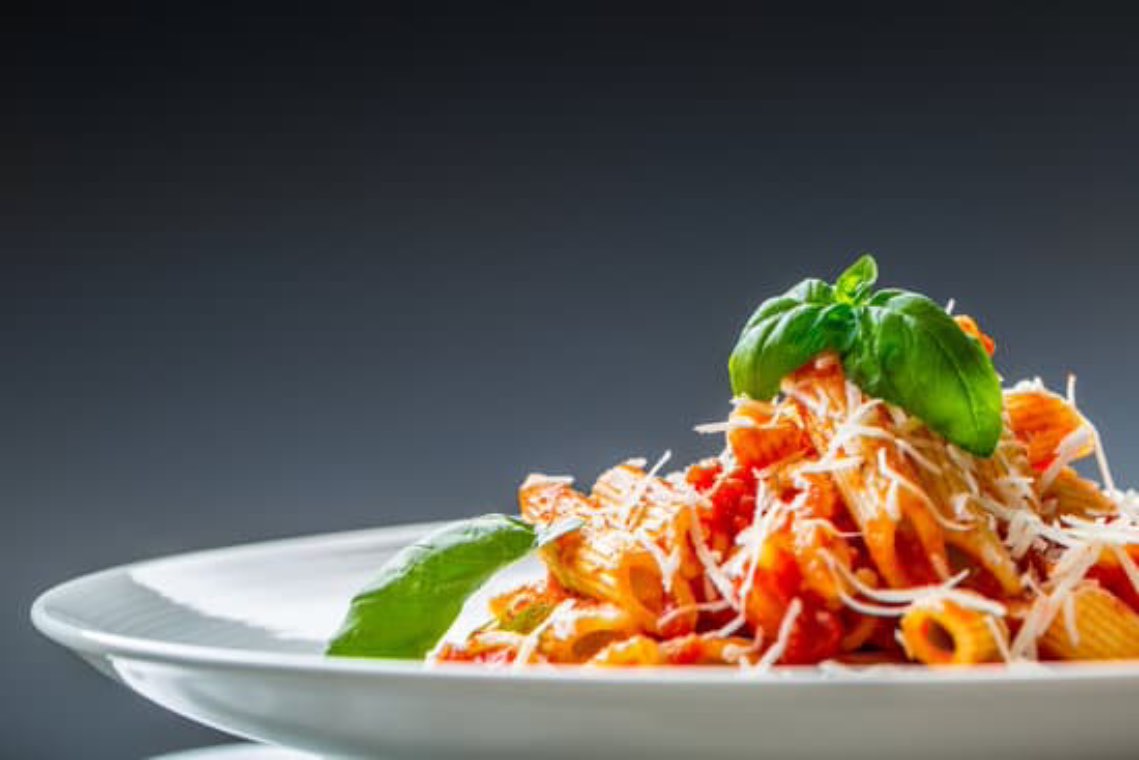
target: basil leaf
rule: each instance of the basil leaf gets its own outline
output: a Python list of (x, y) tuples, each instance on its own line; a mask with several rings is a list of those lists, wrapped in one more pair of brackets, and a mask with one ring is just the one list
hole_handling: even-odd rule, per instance
[(978, 340), (967, 335), (939, 305), (922, 295), (901, 290), (882, 290), (858, 308), (858, 336), (844, 356), (844, 367), (848, 376), (866, 393), (896, 404), (923, 420), (930, 428), (972, 454), (987, 458), (993, 453), (1002, 432), (1002, 396), (999, 380), (990, 358)]
[(841, 303), (860, 304), (867, 298), (878, 277), (878, 271), (875, 259), (868, 254), (864, 254), (858, 260), (839, 276), (834, 287), (835, 299)]
[(771, 399), (777, 392), (782, 378), (800, 368), (816, 355), (827, 350), (845, 350), (854, 336), (855, 320), (850, 305), (835, 303), (833, 287), (819, 280), (805, 280), (786, 294), (763, 302), (745, 326), (728, 363), (733, 392), (761, 400)]
[(498, 514), (489, 514), (446, 526), (403, 549), (385, 564), (376, 578), (352, 600), (346, 620), (327, 648), (327, 653), (335, 656), (420, 659), (431, 650), (454, 622), (467, 598), (497, 571), (523, 557), (531, 551), (577, 528), (580, 523), (572, 522), (561, 523), (544, 532), (517, 518)]

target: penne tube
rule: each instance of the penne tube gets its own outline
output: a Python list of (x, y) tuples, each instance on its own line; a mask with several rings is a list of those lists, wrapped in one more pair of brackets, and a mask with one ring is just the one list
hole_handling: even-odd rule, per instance
[[(1139, 615), (1116, 596), (1093, 582), (1085, 581), (1073, 589), (1038, 643), (1044, 653), (1055, 658), (1069, 660), (1106, 660), (1139, 658)], [(1063, 608), (1070, 604), (1070, 612)]]
[(1042, 495), (1042, 503), (1051, 514), (1093, 518), (1114, 515), (1117, 511), (1115, 504), (1095, 483), (1082, 477), (1072, 468), (1063, 468)]
[(623, 510), (628, 510), (632, 521), (623, 526), (640, 538), (642, 542), (651, 541), (665, 557), (675, 557), (676, 568), (671, 572), (679, 572), (682, 577), (693, 578), (701, 572), (702, 567), (693, 555), (689, 535), (695, 516), (682, 495), (676, 492), (672, 486), (659, 478), (649, 478), (644, 471), (624, 463), (605, 472), (595, 482), (591, 495), (597, 502), (600, 512), (611, 519), (613, 515), (621, 516)]
[(890, 586), (901, 587), (948, 578), (948, 558), (943, 532), (914, 470), (898, 449), (893, 425), (882, 403), (866, 399), (858, 388), (845, 380), (840, 364), (827, 354), (803, 368), (784, 382), (784, 391), (798, 404), (812, 442), (824, 461), (840, 458), (860, 460), (857, 467), (839, 467), (830, 472), (862, 534), (877, 569)]
[[(599, 479), (599, 498), (584, 497), (564, 482), (526, 480), (519, 494), (523, 518), (546, 525), (572, 516), (584, 521), (581, 529), (540, 549), (540, 555), (556, 580), (567, 589), (594, 599), (610, 602), (629, 612), (642, 630), (656, 634), (665, 632), (660, 620), (667, 619), (667, 633), (683, 633), (693, 630), (698, 616), (690, 583), (680, 575), (681, 553), (689, 547), (686, 536), (690, 511), (679, 504), (668, 502), (655, 483), (643, 490), (631, 491), (645, 475), (635, 476), (629, 472), (635, 469), (622, 464)], [(633, 499), (617, 503), (625, 492)]]
[(741, 466), (757, 470), (762, 470), (776, 463), (807, 453), (811, 448), (811, 443), (797, 415), (787, 415), (786, 411), (795, 408), (785, 404), (775, 407), (767, 403), (745, 399), (737, 404), (729, 419), (728, 442), (735, 459)]
[(924, 664), (935, 666), (952, 665), (968, 665), (1000, 661), (1008, 650), (1008, 631), (1003, 621), (987, 613), (961, 606), (950, 600), (941, 599), (911, 606), (902, 616), (900, 622), (900, 634), (904, 649), (910, 657)]
[(539, 633), (535, 651), (551, 663), (585, 663), (615, 641), (626, 639), (638, 633), (638, 627), (630, 615), (620, 607), (609, 603), (580, 600), (554, 614), (556, 618)]
[[(1036, 469), (1043, 469), (1058, 456), (1060, 444), (1082, 428), (1088, 428), (1087, 422), (1079, 412), (1063, 398), (1045, 390), (1008, 390), (1003, 397), (1009, 429), (1024, 445), (1029, 464)], [(1094, 454), (1094, 440), (1090, 434), (1071, 453), (1070, 461)]]
[(926, 462), (915, 467), (923, 487), (943, 521), (946, 544), (964, 555), (971, 563), (984, 569), (997, 582), (1004, 593), (1011, 596), (1022, 592), (1021, 572), (980, 504), (977, 460), (962, 451), (951, 451), (945, 440), (920, 425), (903, 435)]

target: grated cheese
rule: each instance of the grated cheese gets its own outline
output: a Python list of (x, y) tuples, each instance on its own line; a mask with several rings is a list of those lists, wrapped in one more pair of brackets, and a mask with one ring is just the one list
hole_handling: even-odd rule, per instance
[(692, 545), (697, 558), (703, 567), (706, 578), (725, 601), (738, 610), (739, 606), (734, 600), (734, 592), (731, 582), (708, 546), (699, 515), (696, 511), (696, 504), (689, 501), (689, 507), (692, 512)]
[(777, 638), (756, 663), (755, 669), (762, 670), (769, 668), (780, 660), (784, 655), (794, 628), (794, 624), (802, 613), (803, 605), (799, 598), (795, 597), (788, 606), (785, 612), (778, 631)]
[(1096, 541), (1115, 546), (1139, 544), (1139, 526), (1123, 516), (1111, 522), (1093, 521), (1071, 515), (1063, 515), (1060, 520), (1067, 528), (1067, 534), (1081, 540), (1090, 541)]
[(1047, 491), (1061, 471), (1078, 457), (1080, 451), (1090, 445), (1095, 446), (1095, 437), (1088, 426), (1081, 425), (1063, 438), (1057, 446), (1054, 459), (1039, 477), (1039, 486), (1042, 491)]
[(537, 649), (541, 636), (549, 629), (558, 622), (559, 618), (571, 610), (575, 603), (573, 599), (566, 599), (557, 605), (546, 618), (528, 634), (519, 646), (514, 659), (514, 666), (519, 668), (527, 665)]
[(738, 417), (726, 420), (695, 425), (692, 429), (699, 434), (716, 434), (728, 432), (739, 429), (751, 429), (759, 427), (755, 421), (747, 417)]
[(967, 454), (951, 443), (946, 443), (946, 450), (950, 458), (957, 466), (960, 473), (965, 481), (970, 493), (975, 495), (980, 492), (979, 486), (975, 476), (975, 462), (972, 457)]
[(662, 629), (670, 623), (680, 616), (693, 612), (701, 613), (706, 612), (714, 613), (731, 609), (730, 603), (725, 600), (716, 600), (718, 601), (689, 604), (677, 607), (663, 614), (658, 618), (657, 626)]
[(1011, 645), (1011, 652), (1015, 659), (1035, 659), (1037, 654), (1037, 642), (1059, 614), (1069, 595), (1084, 578), (1088, 570), (1097, 562), (1103, 547), (1095, 543), (1076, 545), (1067, 549), (1050, 574), (1049, 582), (1053, 587), (1051, 591), (1037, 596), (1024, 619), (1020, 630)]
[(1006, 633), (997, 622), (997, 618), (993, 616), (985, 616), (983, 620), (997, 646), (997, 648), (1003, 662), (1008, 663), (1012, 661), (1012, 658)]
[(660, 458), (643, 478), (636, 484), (625, 503), (621, 507), (620, 512), (623, 524), (627, 526), (631, 523), (634, 511), (640, 504), (649, 488), (653, 485), (653, 481), (656, 475), (671, 457), (671, 450), (666, 450)]
[(526, 488), (539, 485), (564, 485), (568, 486), (574, 484), (574, 477), (566, 475), (547, 475), (539, 473), (530, 473), (523, 482), (521, 488)]
[[(1098, 428), (1081, 414), (1084, 423), (1091, 433), (1097, 465), (1100, 471), (1104, 488), (1109, 491), (1115, 491), (1115, 486)], [(1069, 373), (1068, 378), (1066, 397), (1069, 404), (1078, 411), (1075, 392), (1077, 379), (1075, 374)]]
[(804, 466), (799, 469), (797, 474), (825, 474), (854, 468), (860, 466), (864, 461), (862, 457), (858, 456), (852, 456), (831, 460), (821, 459)]

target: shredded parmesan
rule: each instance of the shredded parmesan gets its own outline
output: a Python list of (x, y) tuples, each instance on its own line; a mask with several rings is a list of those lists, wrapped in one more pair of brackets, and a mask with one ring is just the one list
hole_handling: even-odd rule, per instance
[(658, 618), (657, 626), (662, 629), (679, 617), (693, 612), (702, 613), (706, 612), (711, 613), (725, 611), (731, 608), (731, 604), (726, 600), (718, 600), (711, 602), (707, 602), (684, 605), (675, 608), (665, 613)]
[(778, 631), (777, 638), (756, 663), (755, 668), (759, 670), (764, 670), (769, 668), (780, 660), (784, 655), (794, 628), (795, 623), (802, 612), (803, 606), (799, 598), (795, 597), (788, 606), (785, 612)]
[(1095, 445), (1095, 436), (1087, 425), (1081, 425), (1063, 438), (1057, 446), (1054, 459), (1040, 476), (1039, 485), (1041, 491), (1046, 491), (1052, 484), (1057, 476), (1073, 461), (1078, 457), (1080, 451), (1090, 445)]
[(514, 660), (515, 667), (522, 667), (528, 664), (533, 656), (539, 644), (541, 636), (550, 628), (557, 623), (561, 617), (571, 611), (575, 603), (573, 599), (566, 599), (556, 606), (550, 614), (526, 636), (518, 648)]
[(531, 473), (524, 481), (521, 487), (526, 488), (539, 485), (562, 485), (569, 486), (574, 483), (574, 477), (566, 475), (547, 475), (539, 473)]
[(666, 450), (661, 457), (636, 485), (631, 492), (629, 497), (621, 508), (621, 514), (622, 522), (627, 526), (632, 522), (634, 511), (641, 503), (646, 493), (651, 486), (656, 475), (671, 457), (671, 450)]
[(1012, 661), (1012, 656), (1010, 651), (1006, 633), (999, 624), (997, 617), (991, 615), (983, 617), (983, 620), (997, 646), (998, 651), (1001, 656), (1003, 662), (1008, 663)]
[(1117, 519), (1110, 522), (1098, 521), (1092, 521), (1070, 515), (1061, 516), (1061, 521), (1067, 528), (1067, 534), (1078, 539), (1086, 541), (1094, 541), (1115, 546), (1134, 545), (1139, 543), (1139, 526), (1125, 518)]
[(1052, 570), (1049, 581), (1052, 587), (1051, 591), (1037, 596), (1024, 619), (1021, 628), (1010, 647), (1014, 659), (1035, 659), (1037, 652), (1037, 641), (1044, 634), (1060, 612), (1067, 598), (1098, 559), (1102, 551), (1102, 545), (1092, 543), (1075, 546), (1067, 550)]
[(858, 456), (854, 456), (831, 460), (821, 459), (799, 468), (797, 474), (825, 474), (854, 468), (860, 466), (864, 460)]
[(1097, 428), (1089, 422), (1086, 422), (1087, 427), (1091, 430), (1093, 441), (1095, 455), (1105, 490), (1112, 492), (1116, 490), (1114, 480), (1108, 462), (1100, 434)]
[(757, 423), (750, 418), (741, 416), (727, 420), (700, 424), (693, 427), (694, 432), (701, 434), (717, 434), (739, 429), (752, 429), (758, 427)]
[(958, 471), (962, 476), (971, 494), (977, 495), (980, 490), (975, 475), (975, 464), (972, 458), (953, 444), (947, 442), (946, 450), (951, 460), (957, 465)]

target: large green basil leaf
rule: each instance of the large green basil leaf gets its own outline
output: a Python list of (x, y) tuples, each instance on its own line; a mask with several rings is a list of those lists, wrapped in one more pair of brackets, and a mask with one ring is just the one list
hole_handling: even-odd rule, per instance
[(999, 380), (991, 360), (978, 340), (966, 334), (940, 306), (925, 296), (901, 290), (884, 290), (877, 293), (858, 309), (858, 336), (844, 356), (844, 367), (848, 376), (866, 393), (896, 404), (916, 416), (951, 442), (978, 456), (987, 457), (994, 451), (1002, 431), (1002, 396)]
[(763, 400), (770, 399), (778, 392), (780, 381), (825, 350), (844, 351), (853, 339), (856, 322), (850, 305), (835, 303), (833, 287), (819, 280), (806, 280), (784, 295), (763, 302), (745, 326), (728, 363), (733, 392)]
[(346, 619), (326, 651), (335, 656), (420, 659), (431, 650), (454, 622), (467, 598), (497, 571), (520, 559), (531, 551), (577, 527), (577, 523), (567, 522), (544, 532), (517, 518), (498, 514), (489, 514), (446, 526), (400, 551), (385, 564), (375, 579), (353, 599)]

